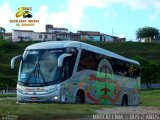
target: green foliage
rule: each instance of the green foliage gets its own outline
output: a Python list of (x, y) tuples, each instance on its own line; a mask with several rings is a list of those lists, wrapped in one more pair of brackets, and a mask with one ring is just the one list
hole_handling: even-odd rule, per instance
[(6, 32), (5, 28), (1, 27), (0, 28), (0, 33), (5, 33)]
[(159, 75), (160, 71), (160, 64), (156, 63), (155, 61), (146, 59), (141, 57), (135, 57), (134, 59), (140, 62), (141, 68), (141, 79), (142, 83), (148, 84), (155, 83), (160, 83), (160, 73)]
[[(66, 105), (60, 104), (54, 104), (56, 103), (50, 104), (40, 104), (42, 103), (36, 104), (16, 104), (16, 99), (9, 99), (1, 100), (4, 98), (1, 98), (0, 103), (1, 107), (0, 108), (0, 114), (4, 114), (8, 113), (12, 115), (18, 115), (18, 120), (41, 120), (62, 119), (66, 119), (68, 120), (73, 119), (77, 119), (77, 118), (81, 119), (83, 117), (88, 117), (88, 115), (93, 115), (97, 109), (110, 108), (114, 107), (115, 106), (103, 105), (91, 105), (83, 104), (85, 105), (77, 104), (64, 104)], [(141, 94), (141, 106), (145, 106), (160, 107), (160, 90), (153, 90), (151, 91), (142, 91)]]
[(12, 97), (16, 97), (16, 94), (0, 94), (0, 100), (1, 98)]
[(140, 28), (136, 31), (136, 35), (138, 39), (147, 38), (148, 37), (152, 37), (156, 35), (159, 35), (159, 30), (157, 28), (149, 27), (143, 27), (145, 28)]
[(14, 70), (10, 68), (10, 63), (6, 63), (8, 64), (0, 64), (0, 69), (1, 67), (0, 72), (3, 76), (4, 75), (9, 76), (7, 75), (12, 76), (13, 76), (17, 75), (18, 67), (17, 65)]
[(6, 53), (7, 53), (16, 49), (17, 49), (17, 47), (16, 43), (13, 43), (5, 41), (1, 44), (0, 51)]
[(0, 89), (2, 89), (13, 88), (11, 89), (15, 88), (17, 81), (17, 76), (13, 76), (5, 75), (7, 76), (3, 75), (0, 75)]
[(4, 39), (3, 36), (6, 31), (5, 28), (1, 27), (0, 28), (0, 40), (3, 39)]
[[(18, 115), (18, 120), (51, 120), (55, 119), (56, 120), (60, 119), (73, 120), (78, 118), (80, 119), (89, 115), (95, 114), (95, 110), (105, 108), (111, 107), (113, 106), (105, 105), (91, 105), (83, 104), (85, 105), (77, 104), (64, 104), (66, 105), (61, 104), (57, 104), (53, 103), (53, 104), (48, 103), (44, 104), (41, 103), (37, 104), (16, 104), (16, 100), (14, 99), (2, 100), (3, 98), (0, 101), (0, 106), (1, 104), (0, 111), (0, 115), (8, 113), (12, 115)], [(1, 115), (0, 117), (1, 119)]]
[[(124, 56), (128, 58), (134, 59), (140, 62), (142, 70), (142, 83), (148, 83), (148, 84), (152, 82), (155, 83), (160, 83), (160, 75), (158, 74), (160, 69), (160, 44), (152, 43), (142, 43), (134, 42), (118, 43), (114, 43), (94, 42), (90, 42), (88, 41), (87, 43), (106, 49), (112, 51), (116, 53)], [(18, 72), (18, 63), (15, 70), (11, 70), (10, 67), (10, 62), (11, 58), (17, 55), (22, 54), (24, 50), (28, 45), (36, 43), (36, 42), (31, 41), (29, 42), (23, 42), (13, 43), (0, 40), (0, 87), (5, 87), (8, 85), (12, 87), (16, 87), (17, 78)], [(140, 56), (141, 57), (136, 57), (136, 56)]]
[(160, 90), (152, 90), (148, 91), (142, 91), (141, 94), (141, 105), (144, 106), (149, 106), (160, 107)]

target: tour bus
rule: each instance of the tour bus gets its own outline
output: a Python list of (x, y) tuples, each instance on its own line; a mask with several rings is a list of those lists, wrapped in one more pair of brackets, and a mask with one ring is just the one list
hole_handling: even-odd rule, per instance
[(15, 56), (11, 61), (11, 68), (13, 69), (16, 61), (19, 60), (20, 62), (18, 78), (17, 89), (17, 102), (23, 103), (24, 102), (49, 102), (72, 103), (78, 103), (101, 104), (124, 105), (138, 105), (140, 102), (140, 65), (138, 62), (124, 57), (107, 50), (91, 45), (82, 42), (74, 41), (48, 41), (34, 44), (27, 47), (22, 55)]

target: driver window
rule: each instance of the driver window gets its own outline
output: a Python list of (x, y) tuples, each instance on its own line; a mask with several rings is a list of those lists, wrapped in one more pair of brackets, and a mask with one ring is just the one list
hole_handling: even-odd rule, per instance
[(60, 77), (62, 77), (62, 81), (66, 80), (72, 76), (73, 71), (76, 59), (76, 56), (75, 55), (71, 55), (73, 56), (66, 57), (63, 62), (62, 72), (62, 76)]

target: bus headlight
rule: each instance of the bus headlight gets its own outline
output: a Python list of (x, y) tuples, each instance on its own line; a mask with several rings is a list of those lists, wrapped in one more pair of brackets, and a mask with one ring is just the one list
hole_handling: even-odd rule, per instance
[(54, 96), (53, 99), (56, 100), (58, 99), (58, 96)]
[(25, 91), (23, 89), (19, 88), (17, 88), (17, 92), (22, 93), (20, 94), (25, 94)]

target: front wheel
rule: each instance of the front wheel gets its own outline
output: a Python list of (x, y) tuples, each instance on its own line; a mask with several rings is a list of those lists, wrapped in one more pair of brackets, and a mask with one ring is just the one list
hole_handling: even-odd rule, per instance
[(85, 96), (83, 91), (78, 91), (76, 95), (76, 98), (75, 103), (80, 104), (86, 103), (85, 102)]

